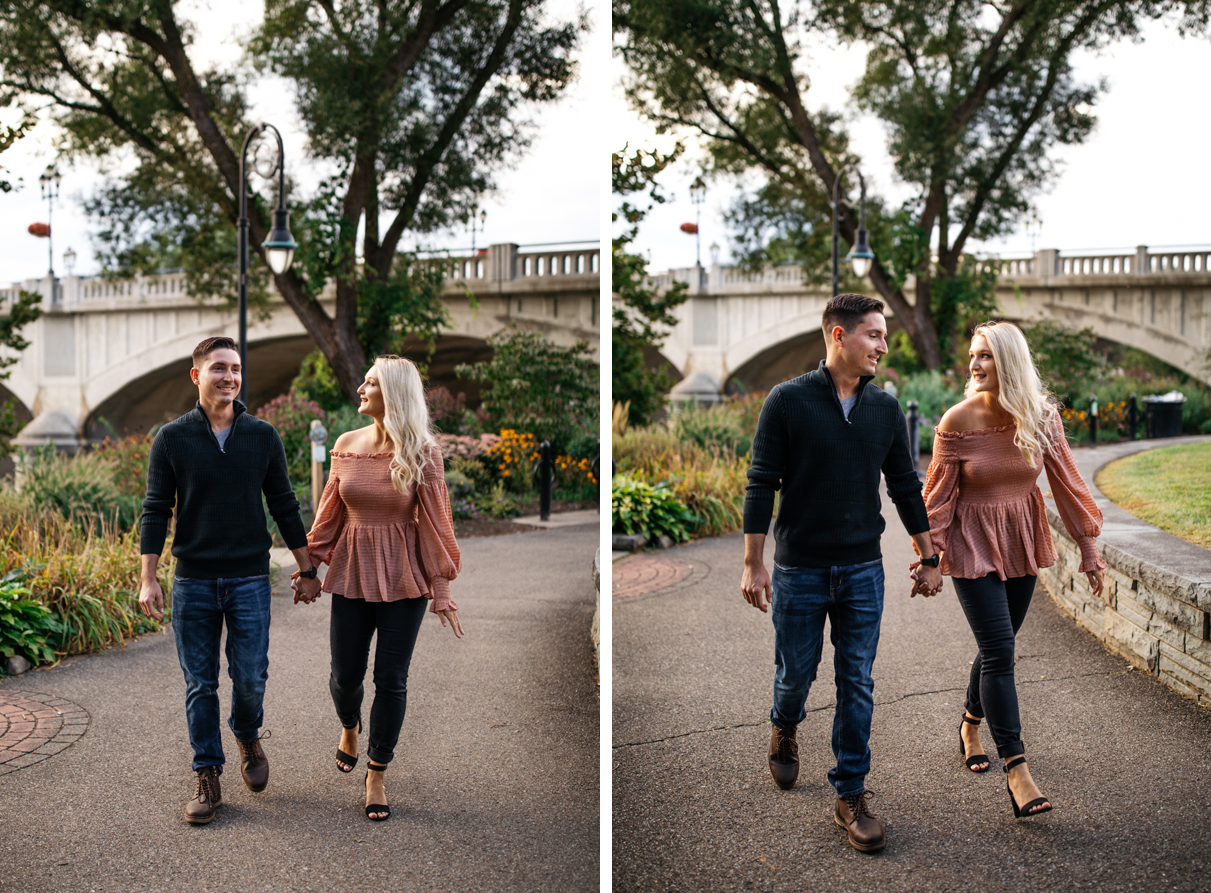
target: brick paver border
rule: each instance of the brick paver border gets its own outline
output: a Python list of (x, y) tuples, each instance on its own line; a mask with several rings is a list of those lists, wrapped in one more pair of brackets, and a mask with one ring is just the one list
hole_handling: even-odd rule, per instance
[(660, 592), (675, 591), (698, 580), (706, 570), (705, 565), (658, 553), (648, 553), (621, 562), (612, 568), (612, 594), (615, 599), (623, 599)]
[(27, 691), (0, 689), (0, 776), (46, 760), (74, 744), (86, 731), (90, 718), (83, 708), (63, 698)]

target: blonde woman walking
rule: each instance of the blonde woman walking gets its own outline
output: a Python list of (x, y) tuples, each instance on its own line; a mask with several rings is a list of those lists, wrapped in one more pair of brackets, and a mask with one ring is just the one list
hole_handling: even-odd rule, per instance
[[(1080, 572), (1086, 573), (1095, 595), (1102, 590), (1104, 561), (1099, 557), (1094, 540), (1101, 532), (1102, 516), (1078, 471), (1064, 435), (1059, 412), (1042, 385), (1023, 333), (1011, 323), (997, 322), (977, 326), (972, 338), (965, 399), (945, 413), (938, 428), (924, 494), (933, 546), (940, 551), (942, 574), (950, 575), (978, 646), (971, 670), (959, 746), (969, 770), (985, 772), (991, 764), (980, 743), (978, 725), (986, 716), (1007, 776), (1007, 785), (1015, 817), (1035, 816), (1053, 808), (1034, 781), (1025, 762), (1014, 673), (1015, 636), (1025, 619), (1039, 570), (1057, 560), (1037, 480), (1044, 467), (1062, 522), (1081, 550)], [(918, 582), (916, 590), (928, 595), (935, 593)]]
[(375, 693), (369, 717), (368, 766), (366, 778), (366, 816), (375, 822), (390, 818), (382, 777), (393, 757), (405, 713), (408, 669), (426, 605), (460, 638), (463, 633), (449, 584), (460, 571), (460, 553), (455, 538), (440, 449), (433, 437), (420, 375), (412, 361), (394, 356), (380, 356), (357, 391), (362, 399), (358, 411), (372, 419), (372, 425), (340, 435), (332, 451), (332, 468), (308, 540), (312, 567), (300, 577), (314, 577), (321, 562), (330, 565), (322, 589), (332, 594), (330, 634), (331, 660), (330, 689), (343, 732), (336, 756), (338, 770), (349, 773), (357, 763), (364, 680), (372, 637), (378, 632), (374, 670)]

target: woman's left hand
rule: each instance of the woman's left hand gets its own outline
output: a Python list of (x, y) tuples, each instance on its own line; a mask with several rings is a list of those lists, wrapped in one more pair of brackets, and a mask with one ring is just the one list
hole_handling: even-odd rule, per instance
[(1094, 596), (1100, 596), (1103, 590), (1104, 574), (1103, 569), (1099, 568), (1085, 573)]
[(436, 611), (441, 619), (443, 627), (450, 625), (457, 639), (463, 637), (463, 631), (456, 610)]

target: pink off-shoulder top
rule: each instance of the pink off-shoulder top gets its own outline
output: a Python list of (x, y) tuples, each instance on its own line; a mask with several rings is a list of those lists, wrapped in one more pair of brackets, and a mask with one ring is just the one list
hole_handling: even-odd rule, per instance
[(458, 610), (451, 598), (449, 582), (461, 571), (460, 553), (455, 537), (440, 448), (433, 444), (421, 483), (408, 496), (397, 493), (390, 479), (391, 453), (366, 454), (333, 451), (331, 473), (323, 492), (314, 523), (307, 539), (312, 561), (330, 565), (322, 588), (329, 592), (373, 602), (390, 602), (407, 598), (427, 597), (433, 600), (429, 611)]
[(1053, 565), (1057, 558), (1037, 480), (1044, 467), (1061, 520), (1080, 548), (1082, 573), (1107, 566), (1096, 550), (1095, 539), (1101, 532), (1102, 515), (1076, 468), (1057, 413), (1047, 433), (1050, 446), (1039, 465), (1030, 469), (1014, 442), (1016, 425), (957, 432), (937, 431), (924, 492), (933, 546), (942, 552), (940, 571), (954, 577), (976, 579), (994, 572), (1004, 579), (1038, 574), (1039, 569)]

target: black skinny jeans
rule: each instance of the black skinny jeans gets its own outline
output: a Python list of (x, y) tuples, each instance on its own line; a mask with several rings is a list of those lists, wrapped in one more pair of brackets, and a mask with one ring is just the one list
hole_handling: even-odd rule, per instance
[(972, 717), (986, 717), (1000, 757), (1005, 760), (1024, 753), (1014, 673), (1015, 637), (1026, 616), (1035, 587), (1036, 577), (1029, 575), (1002, 581), (995, 572), (978, 579), (952, 578), (959, 599), (979, 649), (972, 665), (965, 708)]
[(375, 764), (386, 765), (392, 760), (406, 710), (408, 669), (421, 624), (429, 602), (423, 598), (409, 598), (391, 602), (370, 602), (333, 593), (330, 629), (331, 666), (330, 689), (338, 717), (344, 727), (351, 728), (359, 725), (364, 691), (363, 687), (372, 636), (378, 632), (374, 666), (375, 692), (370, 714), (368, 756)]

